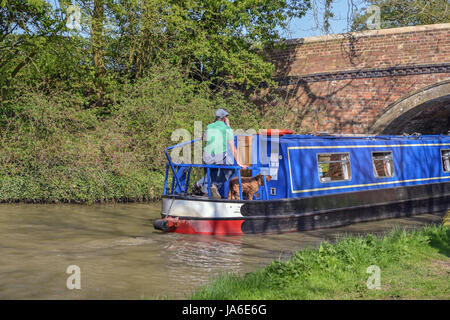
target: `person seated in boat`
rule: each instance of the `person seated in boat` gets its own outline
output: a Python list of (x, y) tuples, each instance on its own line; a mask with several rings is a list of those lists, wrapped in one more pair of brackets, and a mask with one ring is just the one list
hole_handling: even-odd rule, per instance
[[(215, 113), (215, 121), (207, 126), (203, 138), (206, 142), (203, 152), (203, 160), (205, 164), (212, 165), (233, 165), (235, 159), (238, 166), (239, 166), (246, 170), (247, 167), (239, 162), (237, 154), (237, 150), (234, 144), (234, 134), (231, 128), (228, 116), (229, 114), (225, 109), (219, 108)], [(226, 181), (228, 181), (233, 174), (234, 169), (210, 168), (211, 186), (211, 193), (214, 198), (221, 198), (221, 193), (224, 194), (224, 185)], [(205, 176), (194, 184), (194, 193), (201, 193), (205, 194), (208, 192), (207, 187), (208, 180), (205, 168)]]

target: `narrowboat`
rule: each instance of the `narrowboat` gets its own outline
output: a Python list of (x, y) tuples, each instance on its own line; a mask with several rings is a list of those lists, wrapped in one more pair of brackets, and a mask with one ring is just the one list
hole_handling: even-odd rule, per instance
[[(450, 135), (379, 136), (361, 135), (341, 135), (321, 133), (314, 135), (295, 135), (288, 131), (266, 130), (257, 134), (235, 136), (239, 156), (248, 166), (247, 171), (236, 165), (224, 166), (213, 166), (200, 163), (177, 163), (172, 160), (169, 151), (197, 142), (198, 139), (172, 146), (165, 150), (167, 161), (161, 218), (154, 222), (155, 228), (163, 231), (196, 234), (240, 235), (244, 234), (293, 232), (341, 226), (360, 222), (403, 217), (426, 213), (444, 212), (450, 208)], [(211, 184), (208, 185), (208, 193), (204, 195), (192, 194), (191, 170), (204, 170), (207, 182), (211, 182), (210, 170), (220, 167), (233, 170), (239, 182), (240, 198), (231, 200), (227, 198), (227, 182), (220, 199), (211, 197)], [(251, 199), (244, 199), (242, 192), (243, 176), (253, 177), (261, 173), (265, 182)]]

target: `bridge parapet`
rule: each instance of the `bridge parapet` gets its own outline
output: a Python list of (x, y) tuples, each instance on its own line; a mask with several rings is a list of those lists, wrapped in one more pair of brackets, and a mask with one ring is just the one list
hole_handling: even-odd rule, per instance
[(377, 68), (384, 69), (391, 67), (440, 64), (450, 63), (450, 23), (442, 24), (375, 30), (345, 34), (330, 35), (298, 39), (286, 40), (286, 49), (278, 49), (271, 52), (270, 57), (276, 67), (277, 77), (309, 75), (320, 73), (328, 73), (338, 71), (352, 71)]

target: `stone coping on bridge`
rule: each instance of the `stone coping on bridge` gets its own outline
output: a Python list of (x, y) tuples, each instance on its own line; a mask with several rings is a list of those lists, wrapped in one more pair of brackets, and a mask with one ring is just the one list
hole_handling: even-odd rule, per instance
[(368, 37), (372, 37), (388, 35), (408, 33), (424, 32), (431, 31), (450, 29), (450, 23), (445, 23), (441, 24), (423, 25), (416, 26), (412, 26), (396, 28), (382, 29), (372, 30), (368, 30), (338, 34), (333, 34), (318, 36), (302, 38), (293, 39), (289, 39), (284, 41), (287, 46), (291, 46), (300, 45), (307, 43), (320, 42), (343, 40), (347, 39), (351, 37), (355, 38)]
[(376, 30), (370, 30), (345, 34), (335, 34), (315, 37), (287, 40), (285, 47), (274, 48), (267, 51), (267, 57), (275, 66), (274, 78), (285, 85), (302, 79), (309, 82), (342, 80), (360, 78), (368, 78), (391, 77), (438, 73), (448, 73), (450, 69), (450, 23), (438, 24)]

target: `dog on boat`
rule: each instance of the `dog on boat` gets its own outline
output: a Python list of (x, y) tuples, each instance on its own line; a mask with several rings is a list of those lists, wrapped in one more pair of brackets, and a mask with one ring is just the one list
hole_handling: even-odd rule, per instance
[[(264, 180), (263, 175), (259, 174), (254, 177), (241, 177), (242, 191), (243, 196), (248, 200), (252, 200), (254, 195), (254, 194), (258, 192), (260, 186), (264, 186)], [(236, 177), (230, 180), (229, 185), (228, 199), (231, 200), (231, 199), (236, 200), (234, 199), (240, 200), (239, 184), (238, 177)], [(265, 175), (267, 182), (271, 180), (271, 175)]]

